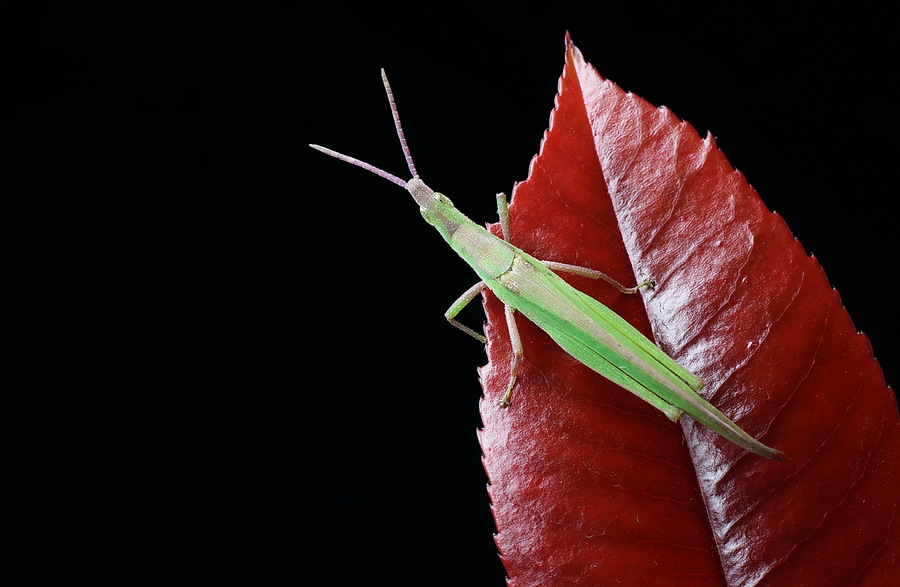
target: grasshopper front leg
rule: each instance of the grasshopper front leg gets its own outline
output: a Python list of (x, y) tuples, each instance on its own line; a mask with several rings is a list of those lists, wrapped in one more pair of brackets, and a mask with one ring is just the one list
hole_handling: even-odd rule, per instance
[[(510, 369), (510, 380), (504, 395), (498, 403), (503, 407), (509, 407), (511, 399), (512, 391), (515, 384), (519, 364), (523, 355), (523, 349), (520, 336), (514, 318), (514, 311), (510, 306), (505, 306), (506, 321), (514, 354)], [(487, 342), (485, 337), (455, 319), (459, 312), (479, 294), (487, 286), (484, 282), (480, 281), (463, 293), (451, 306), (445, 313), (445, 318), (454, 326), (483, 343)]]
[(482, 343), (486, 343), (486, 338), (482, 335), (465, 325), (457, 321), (455, 318), (462, 310), (466, 306), (482, 291), (485, 289), (486, 285), (484, 281), (479, 281), (460, 296), (448, 309), (445, 313), (445, 317), (451, 324), (474, 338)]

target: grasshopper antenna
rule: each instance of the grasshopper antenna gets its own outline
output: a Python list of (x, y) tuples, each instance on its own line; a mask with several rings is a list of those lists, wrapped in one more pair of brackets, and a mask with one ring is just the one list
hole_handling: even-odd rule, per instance
[[(408, 168), (414, 180), (419, 177), (413, 162), (402, 127), (393, 94), (385, 72), (382, 67), (381, 74), (395, 126), (401, 146)], [(406, 189), (408, 182), (399, 177), (358, 159), (315, 144), (308, 144), (314, 149), (345, 162), (352, 164), (367, 170)]]
[(402, 150), (410, 172), (413, 178), (420, 178), (415, 167), (403, 130), (393, 93), (384, 69), (382, 67), (381, 74), (383, 83), (388, 99), (395, 126), (401, 145)]
[(310, 147), (340, 160), (357, 166), (367, 170), (404, 188), (405, 188), (408, 182), (399, 177), (382, 170), (370, 164), (360, 160), (321, 146), (316, 144), (309, 144)]

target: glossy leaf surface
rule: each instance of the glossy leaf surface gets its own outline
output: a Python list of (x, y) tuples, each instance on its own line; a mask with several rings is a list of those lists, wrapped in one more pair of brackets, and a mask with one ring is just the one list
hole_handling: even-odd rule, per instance
[(638, 399), (579, 364), (524, 318), (517, 319), (526, 352), (511, 409), (495, 405), (507, 382), (511, 350), (501, 304), (486, 293), (488, 364), (481, 370), (483, 430), (480, 435), (498, 532), (496, 540), (512, 585), (892, 585), (900, 574), (900, 531), (897, 516), (900, 445), (896, 396), (886, 385), (866, 337), (858, 333), (817, 261), (806, 253), (779, 216), (768, 211), (746, 179), (729, 164), (710, 137), (702, 138), (689, 124), (604, 80), (568, 42), (566, 63), (549, 129), (525, 181), (514, 188), (511, 206), (512, 242), (539, 258), (598, 268), (627, 284), (653, 276), (658, 288), (641, 296), (625, 296), (605, 284), (574, 276), (567, 280), (617, 311), (708, 384), (701, 393), (745, 430), (790, 457), (780, 464), (749, 454), (686, 417), (675, 425)]

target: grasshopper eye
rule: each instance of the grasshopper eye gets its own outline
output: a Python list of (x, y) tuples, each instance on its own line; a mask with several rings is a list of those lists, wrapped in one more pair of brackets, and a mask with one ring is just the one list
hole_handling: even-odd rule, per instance
[(440, 193), (436, 192), (434, 195), (437, 202), (445, 206), (454, 207), (452, 201), (446, 196)]

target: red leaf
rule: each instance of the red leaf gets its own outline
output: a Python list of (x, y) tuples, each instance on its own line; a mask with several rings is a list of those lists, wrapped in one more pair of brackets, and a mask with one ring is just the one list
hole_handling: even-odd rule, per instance
[(501, 304), (490, 294), (485, 295), (489, 363), (480, 371), (484, 390), (481, 441), (498, 531), (496, 539), (512, 585), (881, 585), (897, 585), (900, 536), (897, 514), (900, 441), (896, 400), (874, 359), (867, 338), (856, 331), (816, 260), (807, 255), (780, 218), (767, 210), (742, 175), (733, 169), (709, 137), (701, 138), (689, 124), (602, 79), (568, 41), (566, 63), (551, 124), (526, 181), (516, 186), (511, 204), (512, 242), (537, 257), (598, 268), (629, 284), (653, 275), (659, 285), (651, 292), (630, 297), (589, 278), (567, 277), (575, 285), (606, 304), (656, 340), (664, 350), (708, 382), (702, 393), (748, 432), (790, 456), (784, 463), (753, 456), (685, 417), (678, 425), (569, 357), (524, 317), (517, 318), (526, 352), (511, 408), (496, 407), (507, 382), (511, 353)]

